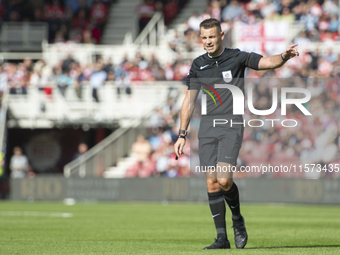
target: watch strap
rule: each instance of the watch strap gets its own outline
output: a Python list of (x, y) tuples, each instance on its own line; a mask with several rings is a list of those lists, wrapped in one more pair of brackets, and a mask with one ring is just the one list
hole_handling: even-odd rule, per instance
[(186, 137), (181, 135), (179, 135), (178, 138), (182, 138), (186, 140)]
[(180, 128), (179, 133), (179, 135), (186, 136), (187, 134), (187, 130), (181, 130)]

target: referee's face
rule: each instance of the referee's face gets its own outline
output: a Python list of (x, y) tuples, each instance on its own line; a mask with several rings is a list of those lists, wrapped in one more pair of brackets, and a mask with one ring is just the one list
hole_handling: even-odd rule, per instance
[(202, 27), (201, 27), (200, 31), (200, 35), (202, 40), (203, 45), (205, 49), (211, 57), (213, 57), (217, 56), (221, 53), (223, 49), (222, 45), (222, 41), (224, 37), (224, 33), (221, 31), (216, 27), (206, 29)]

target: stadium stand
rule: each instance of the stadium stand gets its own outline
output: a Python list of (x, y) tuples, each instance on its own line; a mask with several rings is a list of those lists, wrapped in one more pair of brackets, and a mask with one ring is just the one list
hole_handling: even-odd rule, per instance
[(99, 43), (105, 22), (106, 22), (108, 9), (111, 1), (105, 0), (86, 1), (62, 0), (45, 0), (41, 1), (33, 0), (18, 0), (16, 1), (3, 1), (1, 5), (1, 19), (5, 22), (41, 22), (46, 22), (48, 25), (48, 41), (51, 43), (63, 42), (68, 40), (76, 42), (84, 42), (85, 37), (84, 33), (90, 33), (94, 43)]
[[(188, 141), (186, 155), (175, 162), (172, 147), (175, 140), (179, 121), (178, 116), (185, 86), (180, 85), (185, 79), (193, 58), (203, 53), (197, 30), (198, 22), (208, 17), (220, 18), (226, 36), (225, 45), (231, 47), (243, 47), (236, 30), (239, 25), (255, 30), (259, 24), (282, 24), (295, 30), (282, 40), (283, 45), (293, 42), (299, 43), (300, 57), (289, 62), (283, 67), (274, 71), (258, 72), (249, 71), (247, 75), (247, 86), (254, 85), (254, 108), (267, 110), (271, 105), (271, 89), (279, 79), (287, 79), (279, 86), (290, 86), (297, 83), (312, 92), (312, 98), (307, 107), (313, 112), (313, 116), (306, 118), (295, 109), (290, 109), (290, 117), (299, 121), (298, 129), (288, 131), (278, 126), (246, 129), (243, 146), (240, 153), (239, 165), (314, 163), (340, 163), (339, 98), (340, 59), (338, 2), (334, 1), (229, 1), (208, 1), (202, 6), (196, 1), (189, 1), (184, 5), (177, 1), (147, 2), (155, 10), (163, 12), (167, 31), (157, 46), (144, 45), (122, 44), (128, 33), (137, 21), (131, 17), (143, 8), (140, 1), (126, 1), (95, 1), (90, 5), (84, 5), (86, 1), (42, 1), (46, 5), (38, 5), (32, 0), (33, 11), (29, 14), (22, 11), (24, 1), (18, 1), (21, 5), (16, 6), (1, 4), (0, 10), (3, 21), (47, 21), (49, 25), (49, 42), (55, 42), (44, 49), (44, 58), (33, 63), (28, 58), (21, 63), (5, 62), (1, 76), (1, 89), (9, 88), (9, 107), (20, 126), (31, 127), (39, 124), (49, 128), (53, 121), (67, 120), (71, 122), (82, 118), (90, 123), (100, 121), (112, 122), (116, 120), (131, 133), (130, 140), (119, 155), (115, 155), (100, 171), (94, 170), (92, 175), (110, 178), (161, 176), (171, 177), (197, 175), (188, 162), (197, 162), (197, 140)], [(81, 169), (86, 159), (91, 160), (99, 153), (110, 153), (105, 149), (110, 143), (112, 153), (114, 146), (122, 146), (118, 136), (114, 135), (102, 144), (98, 144), (68, 166), (66, 177), (78, 172), (84, 174)], [(93, 101), (90, 81), (96, 63), (100, 62), (107, 77), (106, 84), (99, 89), (99, 105)], [(150, 144), (152, 150), (142, 165), (132, 153), (139, 131), (143, 129), (142, 133)], [(294, 176), (282, 173), (274, 174), (247, 174), (247, 177), (271, 177), (338, 178), (340, 174), (327, 172), (317, 175), (299, 174)], [(200, 117), (196, 112), (191, 123), (190, 136), (196, 137)], [(148, 120), (147, 127), (132, 127), (132, 120), (140, 119), (141, 115)], [(118, 44), (117, 48), (100, 45), (94, 48), (81, 48), (99, 42), (106, 44)], [(68, 84), (63, 97), (57, 84)], [(271, 54), (267, 47), (259, 47), (263, 55)], [(43, 7), (54, 15), (43, 16), (41, 11)], [(261, 118), (246, 111), (245, 118)], [(129, 22), (116, 22), (125, 18), (118, 14), (122, 12)], [(69, 52), (74, 53), (70, 59), (66, 57)], [(236, 177), (242, 178), (245, 174), (237, 173)], [(80, 45), (66, 42), (68, 39)], [(170, 93), (173, 99), (166, 101)], [(98, 60), (100, 54), (104, 60)], [(85, 175), (91, 175), (89, 170)]]

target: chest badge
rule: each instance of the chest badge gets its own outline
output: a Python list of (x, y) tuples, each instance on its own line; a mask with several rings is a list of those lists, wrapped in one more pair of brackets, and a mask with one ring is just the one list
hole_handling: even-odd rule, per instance
[(232, 75), (231, 70), (227, 71), (224, 71), (223, 70), (222, 75), (224, 82), (229, 83), (232, 81)]

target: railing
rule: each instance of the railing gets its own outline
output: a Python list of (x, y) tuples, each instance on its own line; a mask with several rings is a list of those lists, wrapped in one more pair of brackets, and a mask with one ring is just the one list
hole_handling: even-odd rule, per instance
[(152, 18), (148, 23), (141, 33), (139, 35), (134, 42), (134, 44), (139, 45), (149, 45), (154, 46), (159, 45), (160, 41), (164, 36), (165, 30), (164, 20), (163, 16), (161, 12), (156, 12)]
[(151, 113), (151, 112), (139, 120), (135, 120), (129, 127), (123, 127), (118, 129), (105, 139), (96, 145), (86, 153), (64, 166), (64, 176), (67, 178), (74, 176), (78, 173), (79, 177), (89, 176), (94, 177), (102, 176), (102, 174), (106, 169), (106, 168), (116, 164), (119, 158), (126, 156), (130, 152), (132, 145), (136, 140), (137, 136), (141, 134), (147, 137), (148, 131), (148, 123)]
[[(76, 119), (70, 107), (70, 103), (61, 94), (57, 87), (52, 87), (52, 95), (45, 95), (43, 91), (37, 87), (32, 85), (27, 88), (27, 94), (7, 94), (6, 103), (11, 109), (12, 115), (16, 118), (20, 120), (29, 120), (29, 128), (42, 127), (37, 124), (37, 119), (42, 119), (59, 122), (71, 122)], [(49, 114), (51, 111), (50, 106), (54, 109), (53, 114)], [(75, 89), (71, 85), (69, 89)], [(48, 126), (44, 126), (47, 127), (50, 125), (45, 123)], [(25, 127), (27, 126), (22, 126), (18, 125), (21, 127)]]
[(71, 123), (76, 123), (80, 124), (85, 123), (95, 126), (100, 122), (116, 126), (118, 121), (125, 120), (127, 121), (139, 118), (156, 107), (162, 104), (167, 98), (169, 93), (183, 87), (181, 82), (167, 81), (161, 81), (153, 82), (135, 82), (131, 85), (132, 95), (126, 95), (122, 88), (121, 94), (118, 98), (117, 87), (113, 82), (107, 82), (97, 92), (100, 102), (95, 102), (92, 96), (92, 88), (88, 82), (84, 83), (82, 87), (82, 95), (81, 99), (77, 97), (74, 86), (69, 86), (66, 90), (65, 96), (62, 96), (57, 86), (52, 87), (52, 95), (46, 95), (44, 91), (33, 85), (29, 86), (27, 90), (27, 95), (9, 95), (9, 106), (11, 110), (13, 118), (20, 121), (12, 122), (12, 124), (22, 128), (49, 128), (52, 124), (68, 125)]
[[(136, 140), (138, 135), (140, 134), (147, 136), (149, 132), (149, 120), (151, 115), (155, 109), (165, 104), (168, 98), (165, 98), (160, 102), (152, 109), (151, 109), (143, 116), (131, 120), (127, 122), (109, 136), (89, 150), (89, 151), (73, 161), (64, 166), (64, 176), (67, 178), (74, 176), (80, 177), (91, 176), (101, 177), (104, 171), (109, 167), (117, 164), (119, 159), (128, 155), (130, 152), (132, 145)], [(185, 86), (179, 84), (173, 83), (170, 87), (169, 95), (174, 98), (177, 98), (185, 90)]]
[[(127, 55), (129, 59), (133, 59), (137, 51), (143, 52), (143, 56), (149, 57), (153, 53), (161, 64), (165, 64), (176, 59), (176, 53), (169, 48), (157, 46), (148, 46), (131, 44), (131, 43), (120, 45), (91, 45), (83, 44), (67, 43), (62, 44), (43, 44), (43, 59), (46, 60), (47, 64), (53, 66), (64, 60), (71, 51), (74, 59), (82, 65), (85, 65), (91, 63), (95, 60), (96, 56), (100, 55), (105, 60), (111, 57), (115, 64), (119, 65), (126, 55)], [(132, 41), (130, 39), (125, 41)]]
[(15, 51), (19, 52), (28, 51), (42, 51), (42, 43), (47, 40), (48, 36), (48, 30), (47, 23), (27, 22), (6, 22), (2, 24), (0, 40), (0, 50), (4, 52), (9, 51)]
[(287, 45), (291, 43), (299, 34), (301, 32), (305, 29), (305, 24), (303, 22), (299, 21), (295, 21), (295, 22), (289, 24), (289, 34), (288, 32), (286, 43), (287, 41)]

